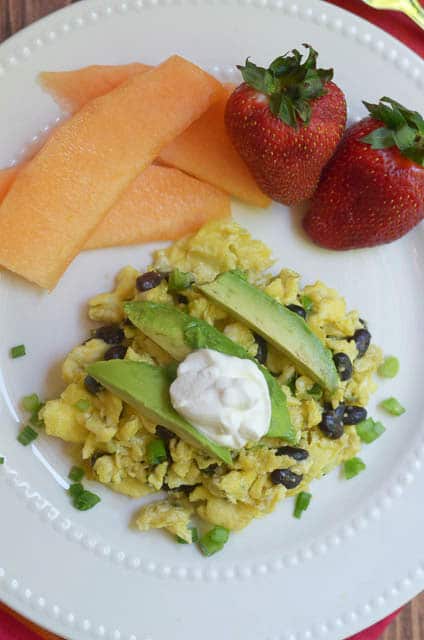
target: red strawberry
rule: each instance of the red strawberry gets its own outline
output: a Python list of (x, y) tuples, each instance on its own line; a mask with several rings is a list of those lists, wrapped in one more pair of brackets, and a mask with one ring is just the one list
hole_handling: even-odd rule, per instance
[(317, 53), (308, 45), (303, 45), (309, 49), (308, 58), (302, 63), (302, 55), (296, 50), (273, 61), (268, 69), (258, 67), (247, 59), (245, 67), (239, 66), (245, 82), (239, 86), (229, 98), (226, 109), (225, 119), (228, 132), (234, 145), (246, 163), (260, 188), (270, 197), (285, 204), (292, 205), (310, 197), (316, 188), (322, 170), (332, 155), (344, 131), (346, 120), (346, 103), (343, 93), (332, 81), (333, 70), (316, 69)]
[(424, 120), (417, 112), (411, 111), (389, 98), (382, 98), (378, 105), (364, 103), (371, 115), (349, 128), (336, 153), (326, 168), (312, 202), (311, 208), (303, 222), (305, 229), (316, 244), (332, 249), (350, 249), (377, 245), (397, 240), (424, 218)]

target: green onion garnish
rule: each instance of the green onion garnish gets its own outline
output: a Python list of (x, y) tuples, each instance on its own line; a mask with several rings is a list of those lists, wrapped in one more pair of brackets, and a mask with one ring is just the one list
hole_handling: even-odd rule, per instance
[[(39, 418), (38, 411), (34, 412), (33, 412), (29, 420), (30, 425), (31, 425), (37, 428), (41, 428), (44, 427), (44, 422), (43, 420)], [(45, 405), (41, 404), (41, 407)]]
[(23, 446), (27, 446), (28, 445), (38, 437), (38, 433), (28, 425), (19, 433), (17, 439)]
[(369, 444), (371, 443), (379, 437), (385, 432), (385, 428), (381, 422), (375, 422), (372, 418), (368, 418), (361, 422), (356, 425), (356, 431), (362, 442)]
[(380, 366), (377, 371), (378, 375), (384, 378), (392, 378), (396, 376), (400, 368), (400, 364), (398, 358), (394, 356), (387, 356), (384, 361)]
[(303, 513), (309, 506), (312, 496), (310, 493), (304, 492), (303, 491), (298, 494), (296, 499), (294, 513), (294, 517), (300, 519)]
[(161, 463), (167, 460), (167, 453), (165, 444), (163, 440), (159, 439), (153, 439), (148, 443), (146, 452), (147, 454), (147, 459), (150, 465), (156, 465)]
[[(192, 543), (198, 542), (199, 538), (199, 533), (197, 528), (193, 527), (189, 527), (191, 531), (192, 535)], [(176, 535), (176, 541), (180, 544), (189, 544), (187, 541), (180, 537), (181, 536)]]
[(310, 297), (306, 295), (302, 295), (300, 298), (301, 305), (302, 305), (306, 312), (306, 314), (310, 312), (313, 306), (313, 302), (311, 298)]
[(311, 388), (307, 390), (307, 393), (317, 400), (321, 399), (322, 395), (323, 395), (323, 391), (321, 387), (318, 383), (314, 383), (314, 384)]
[(27, 396), (23, 397), (22, 402), (22, 406), (26, 412), (33, 413), (38, 412), (42, 405), (42, 404), (37, 394), (34, 393)]
[(85, 489), (81, 483), (75, 483), (70, 485), (68, 492), (72, 498), (72, 502), (74, 507), (78, 510), (85, 511), (90, 509), (100, 502), (101, 498), (97, 495)]
[(199, 545), (202, 552), (205, 556), (210, 556), (222, 549), (229, 538), (229, 533), (230, 533), (228, 529), (220, 526), (215, 526), (201, 537), (199, 541)]
[(68, 478), (74, 483), (78, 483), (83, 479), (84, 475), (84, 470), (81, 468), (77, 466), (73, 466), (70, 471), (68, 475)]
[(78, 400), (74, 405), (79, 411), (84, 412), (88, 411), (91, 405), (89, 400), (83, 398), (79, 400)]
[(176, 268), (169, 274), (168, 287), (168, 291), (180, 291), (189, 288), (193, 284), (194, 280), (193, 274), (187, 272), (183, 272)]
[(355, 477), (364, 470), (366, 469), (366, 465), (359, 457), (354, 457), (344, 462), (344, 474), (346, 479), (351, 479)]
[(406, 410), (395, 397), (391, 397), (381, 402), (381, 407), (385, 409), (389, 413), (394, 416), (399, 416), (403, 414)]
[(5, 457), (0, 457), (0, 465), (4, 464), (5, 459), (3, 458)]
[(24, 344), (23, 344), (12, 347), (10, 350), (10, 354), (13, 359), (21, 357), (26, 355), (26, 349)]

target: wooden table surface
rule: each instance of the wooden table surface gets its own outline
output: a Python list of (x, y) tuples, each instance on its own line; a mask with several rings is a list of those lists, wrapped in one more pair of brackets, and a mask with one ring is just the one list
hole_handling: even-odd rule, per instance
[[(30, 23), (62, 7), (69, 5), (78, 0), (0, 0), (0, 42)], [(424, 640), (424, 592), (411, 603), (407, 605), (395, 621), (384, 634), (381, 640)]]

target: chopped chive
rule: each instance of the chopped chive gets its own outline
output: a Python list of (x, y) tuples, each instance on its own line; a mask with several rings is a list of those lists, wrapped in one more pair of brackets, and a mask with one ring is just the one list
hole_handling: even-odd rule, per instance
[(77, 466), (73, 466), (70, 471), (68, 475), (68, 478), (74, 483), (78, 483), (83, 479), (84, 475), (84, 470), (81, 468)]
[(296, 499), (294, 513), (294, 517), (300, 519), (303, 513), (309, 506), (312, 496), (310, 493), (304, 492), (303, 491), (298, 494)]
[(180, 291), (188, 288), (192, 285), (194, 281), (194, 275), (188, 272), (183, 272), (176, 268), (169, 274), (168, 287), (168, 291)]
[(3, 458), (5, 457), (0, 457), (0, 465), (4, 464), (5, 459)]
[(389, 413), (394, 416), (399, 416), (403, 414), (406, 410), (395, 397), (390, 397), (380, 403), (381, 407), (385, 409)]
[(24, 427), (24, 428), (19, 434), (17, 438), (17, 439), (23, 446), (27, 446), (28, 445), (38, 437), (38, 433), (28, 425)]
[(377, 371), (379, 376), (385, 378), (392, 378), (396, 376), (399, 371), (400, 365), (398, 358), (394, 356), (387, 356), (384, 361), (380, 366)]
[(165, 444), (163, 440), (159, 439), (153, 439), (148, 443), (146, 452), (147, 454), (147, 459), (150, 465), (156, 465), (161, 463), (167, 460), (167, 453)]
[(91, 405), (89, 400), (83, 398), (79, 400), (73, 405), (80, 411), (83, 412), (87, 412)]
[(351, 479), (355, 477), (364, 470), (366, 469), (366, 465), (359, 457), (354, 457), (344, 462), (344, 474), (346, 479)]
[(314, 384), (311, 388), (307, 390), (307, 393), (317, 400), (321, 399), (322, 395), (323, 395), (323, 391), (321, 387), (318, 383), (314, 383)]
[(26, 349), (24, 344), (23, 344), (12, 347), (10, 350), (10, 354), (13, 359), (21, 357), (26, 355)]
[(362, 442), (369, 444), (373, 442), (385, 432), (385, 428), (381, 422), (376, 422), (370, 417), (356, 425), (356, 431)]
[(306, 295), (301, 295), (300, 300), (301, 304), (307, 313), (309, 313), (312, 309), (313, 305), (313, 301), (310, 297)]
[(215, 526), (201, 537), (199, 541), (199, 545), (202, 552), (205, 556), (210, 556), (214, 554), (222, 549), (229, 538), (229, 530), (223, 527), (219, 526)]
[(23, 397), (22, 402), (22, 406), (26, 412), (33, 413), (38, 412), (42, 405), (42, 404), (37, 394), (34, 393), (27, 396)]

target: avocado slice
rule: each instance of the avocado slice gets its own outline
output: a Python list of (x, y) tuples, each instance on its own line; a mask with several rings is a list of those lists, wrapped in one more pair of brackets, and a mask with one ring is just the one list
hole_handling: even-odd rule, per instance
[(122, 360), (98, 361), (87, 366), (87, 372), (105, 387), (151, 421), (162, 425), (196, 448), (204, 450), (228, 465), (232, 465), (232, 458), (230, 450), (213, 442), (203, 435), (175, 411), (170, 401), (169, 388), (171, 380), (168, 370), (164, 367), (155, 366), (147, 363)]
[(177, 360), (181, 361), (193, 350), (199, 348), (209, 348), (230, 355), (255, 361), (265, 378), (269, 389), (272, 409), (270, 426), (267, 435), (284, 439), (291, 443), (297, 442), (296, 431), (291, 422), (284, 393), (275, 379), (266, 368), (258, 364), (244, 348), (204, 321), (193, 317), (171, 305), (146, 301), (136, 301), (125, 304), (125, 311), (133, 324), (137, 327), (148, 337)]
[(310, 329), (304, 320), (261, 290), (250, 283), (236, 272), (229, 271), (221, 274), (211, 283), (197, 286), (199, 290), (210, 298), (224, 307), (233, 315), (240, 319), (262, 336), (294, 363), (300, 371), (330, 391), (334, 391), (339, 386), (339, 378), (330, 352)]

